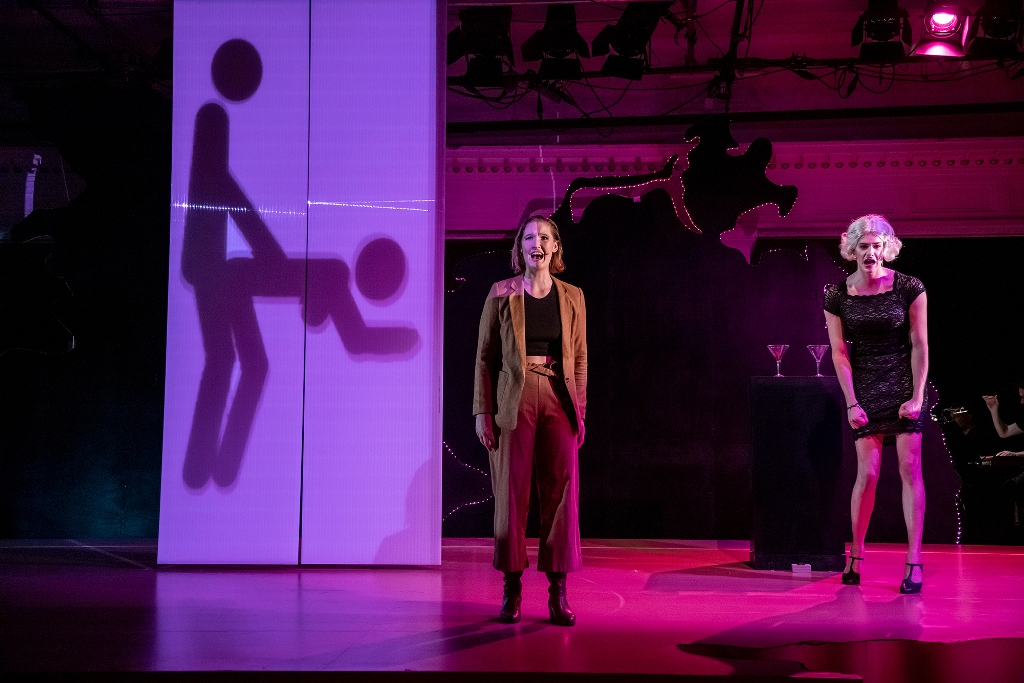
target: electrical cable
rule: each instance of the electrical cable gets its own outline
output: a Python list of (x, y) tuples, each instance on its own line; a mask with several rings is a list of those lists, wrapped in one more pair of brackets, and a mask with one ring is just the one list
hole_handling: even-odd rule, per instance
[[(765, 0), (761, 0), (757, 10), (753, 15), (749, 22), (745, 32), (747, 44), (744, 56), (744, 58), (748, 58), (752, 40), (752, 31), (763, 8)], [(753, 6), (752, 2), (748, 7), (752, 10)]]
[(623, 9), (615, 6), (605, 2), (601, 2), (600, 0), (587, 0), (592, 4), (598, 5), (612, 9), (621, 11)]
[(703, 84), (703, 89), (699, 91), (692, 97), (686, 100), (680, 104), (657, 115), (658, 116), (665, 116), (674, 112), (684, 107), (699, 98), (703, 94), (705, 94), (705, 91), (712, 81), (710, 80)]
[(696, 15), (692, 18), (697, 19), (705, 17), (720, 9), (726, 5), (736, 1), (737, 0), (726, 0), (712, 9), (707, 11), (702, 14)]
[(702, 31), (710, 43), (718, 50), (719, 54), (724, 56), (725, 52), (714, 40), (699, 21), (695, 19), (694, 22), (697, 27)]
[[(836, 93), (842, 100), (850, 97), (858, 85), (871, 94), (882, 94), (891, 90), (896, 83), (950, 83), (1002, 70), (1008, 78), (1020, 78), (1024, 71), (1024, 60), (996, 60), (964, 68), (961, 62), (956, 62), (956, 67), (944, 72), (945, 62), (922, 64), (921, 73), (910, 74), (908, 64), (842, 65), (838, 59), (831, 65), (803, 65), (795, 54), (790, 65), (764, 69), (752, 74), (744, 74), (741, 69), (733, 81), (740, 81), (766, 77), (786, 71), (796, 73), (806, 80), (813, 80)], [(632, 80), (623, 87), (607, 86), (593, 83), (585, 76), (581, 81), (555, 81), (543, 83), (536, 79), (518, 79), (514, 90), (503, 89), (500, 95), (491, 96), (478, 92), (449, 86), (448, 91), (481, 100), (493, 109), (506, 109), (518, 103), (530, 93), (543, 87), (559, 92), (561, 86), (564, 101), (579, 112), (582, 118), (594, 120), (595, 130), (603, 137), (609, 137), (601, 131), (598, 114), (614, 117), (612, 109), (623, 101), (628, 92), (680, 91), (695, 88), (701, 89), (691, 97), (657, 116), (664, 116), (683, 108), (697, 99), (710, 84), (711, 80), (679, 86), (659, 87), (636, 87)], [(721, 56), (726, 55), (699, 20), (737, 0), (726, 0), (702, 14), (681, 18), (674, 14), (676, 30), (673, 40), (678, 47), (682, 48), (678, 41), (681, 23), (693, 22)], [(747, 10), (746, 22), (739, 39), (748, 41), (743, 59), (749, 59), (753, 32), (765, 4), (764, 0), (754, 10), (754, 1), (750, 0)], [(573, 86), (584, 86), (597, 102), (597, 108), (589, 110), (579, 103), (579, 93), (573, 93)], [(619, 96), (607, 105), (597, 90), (616, 91)], [(647, 47), (647, 61), (650, 66), (657, 57), (650, 42)], [(597, 0), (587, 0), (592, 4), (618, 10), (622, 8)], [(941, 73), (925, 73), (928, 67), (938, 67)], [(521, 77), (512, 67), (508, 65), (510, 74)], [(543, 23), (535, 20), (519, 20), (525, 23)], [(605, 20), (588, 20), (581, 23), (598, 23)], [(870, 85), (877, 80), (878, 86)]]

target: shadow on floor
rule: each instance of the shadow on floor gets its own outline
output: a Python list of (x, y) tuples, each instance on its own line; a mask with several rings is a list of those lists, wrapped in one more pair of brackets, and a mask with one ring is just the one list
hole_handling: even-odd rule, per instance
[(799, 643), (767, 648), (754, 648), (700, 643), (678, 646), (683, 652), (714, 658), (734, 666), (737, 673), (753, 662), (786, 662), (796, 671), (831, 672), (861, 677), (867, 683), (960, 683), (964, 681), (984, 681), (988, 683), (1020, 683), (1024, 669), (1024, 639), (1002, 638), (950, 643), (925, 642), (900, 638), (896, 639), (828, 643), (822, 642)]

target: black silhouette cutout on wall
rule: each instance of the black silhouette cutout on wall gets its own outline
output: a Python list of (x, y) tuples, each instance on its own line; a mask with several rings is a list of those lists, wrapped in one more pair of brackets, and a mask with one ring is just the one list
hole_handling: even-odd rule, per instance
[[(787, 250), (768, 251), (753, 263), (720, 241), (720, 233), (733, 228), (741, 211), (779, 200), (781, 212), (790, 209), (797, 189), (775, 186), (764, 178), (765, 149), (737, 157), (728, 156), (728, 121), (706, 121), (689, 130), (707, 149), (691, 154), (683, 193), (673, 158), (656, 173), (574, 180), (555, 215), (566, 253), (566, 271), (559, 276), (587, 293), (589, 365), (587, 440), (580, 453), (580, 519), (583, 536), (598, 538), (749, 538), (751, 514), (750, 378), (777, 372), (766, 345), (786, 342), (792, 347), (781, 364), (784, 375), (815, 375), (815, 362), (804, 346), (828, 342), (822, 303), (823, 286), (845, 278), (845, 272), (819, 245), (803, 253)], [(476, 324), (492, 282), (510, 276), (508, 250), (469, 257), (458, 264), (453, 275), (464, 283), (445, 297), (444, 441), (467, 465), (486, 471), (487, 455), (476, 440), (471, 413)], [(955, 543), (958, 527), (956, 501), (959, 481), (935, 423), (927, 422), (924, 437), (924, 474), (930, 498), (925, 526), (926, 542)], [(887, 445), (869, 541), (905, 542), (896, 457)], [(444, 522), (445, 534), (486, 535), (494, 506), (482, 503), (455, 510)], [(479, 500), (479, 480), (448, 458), (442, 485), (450, 501)], [(576, 223), (570, 210), (571, 194), (581, 188), (622, 188), (643, 186), (639, 199), (609, 193), (592, 199)], [(849, 491), (856, 468), (852, 432), (845, 428), (842, 490)], [(682, 206), (691, 212), (701, 235), (687, 226)], [(820, 368), (824, 375), (832, 370), (827, 359)]]
[(772, 143), (764, 138), (755, 139), (742, 155), (731, 155), (727, 151), (740, 145), (731, 135), (729, 118), (724, 115), (712, 115), (689, 127), (684, 136), (688, 142), (698, 138), (698, 143), (689, 151), (687, 167), (679, 174), (675, 169), (680, 156), (674, 155), (657, 171), (645, 174), (575, 178), (571, 183), (552, 217), (559, 226), (574, 224), (571, 203), (574, 194), (583, 189), (619, 189), (644, 187), (649, 190), (662, 189), (670, 196), (678, 220), (691, 231), (719, 241), (721, 234), (736, 227), (737, 221), (742, 214), (765, 204), (776, 204), (780, 216), (786, 216), (795, 204), (798, 193), (796, 186), (779, 186), (766, 178), (766, 168), (772, 157)]
[(686, 129), (685, 139), (689, 141), (699, 137), (698, 144), (688, 152), (688, 166), (681, 176), (684, 189), (683, 201), (690, 218), (703, 233), (716, 239), (724, 232), (735, 227), (737, 219), (743, 213), (764, 204), (772, 203), (777, 205), (780, 216), (786, 216), (795, 204), (798, 192), (795, 186), (780, 186), (767, 179), (765, 169), (772, 156), (772, 143), (765, 138), (756, 138), (742, 155), (736, 156), (728, 154), (727, 150), (737, 148), (739, 143), (731, 136), (729, 119), (724, 115), (713, 115)]
[[(237, 479), (267, 376), (269, 363), (255, 311), (254, 296), (293, 298), (304, 303), (304, 321), (315, 328), (331, 320), (346, 351), (353, 356), (400, 357), (415, 352), (420, 339), (416, 329), (405, 327), (366, 326), (350, 290), (350, 268), (339, 258), (288, 257), (229, 170), (229, 121), (226, 109), (218, 102), (204, 104), (196, 114), (182, 255), (182, 275), (194, 290), (205, 356), (183, 468), (183, 480), (188, 488), (201, 489), (212, 479), (220, 487), (231, 487)], [(407, 264), (401, 248), (395, 241), (382, 237), (367, 244), (357, 258), (357, 287), (370, 301), (390, 303), (399, 295), (407, 278)], [(212, 60), (211, 73), (215, 89), (227, 100), (238, 104), (251, 98), (262, 81), (263, 63), (254, 45), (242, 39), (232, 39), (219, 46)], [(250, 246), (252, 258), (227, 258), (227, 223), (229, 214)], [(240, 367), (240, 376), (231, 406), (226, 406), (236, 359)]]

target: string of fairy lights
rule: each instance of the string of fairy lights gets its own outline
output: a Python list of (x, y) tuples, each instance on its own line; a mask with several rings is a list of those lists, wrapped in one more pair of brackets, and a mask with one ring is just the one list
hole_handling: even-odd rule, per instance
[[(489, 486), (484, 487), (487, 493), (483, 498), (476, 500), (460, 504), (445, 513), (442, 518), (442, 522), (446, 521), (453, 515), (461, 510), (483, 504), (493, 499), (493, 495)], [(465, 462), (459, 458), (445, 441), (442, 441), (445, 450), (461, 467), (466, 468), (489, 479), (491, 474)]]

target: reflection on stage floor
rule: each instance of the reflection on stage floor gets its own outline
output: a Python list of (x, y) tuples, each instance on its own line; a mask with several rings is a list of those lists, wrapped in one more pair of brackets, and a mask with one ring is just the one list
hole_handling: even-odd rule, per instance
[(869, 681), (1021, 681), (1024, 667), (1024, 548), (985, 546), (925, 546), (925, 591), (913, 597), (898, 594), (905, 551), (898, 545), (869, 545), (859, 587), (841, 586), (838, 573), (753, 570), (748, 564), (749, 545), (741, 541), (584, 541), (584, 570), (569, 577), (569, 599), (579, 618), (573, 629), (547, 623), (545, 576), (531, 569), (524, 575), (523, 621), (511, 626), (496, 622), (502, 576), (490, 567), (491, 539), (445, 539), (440, 568), (156, 566), (155, 542), (0, 541), (0, 670), (9, 673), (88, 671), (187, 671), (574, 672), (580, 674), (668, 674), (698, 676), (747, 676), (758, 681), (814, 672), (860, 676)]

